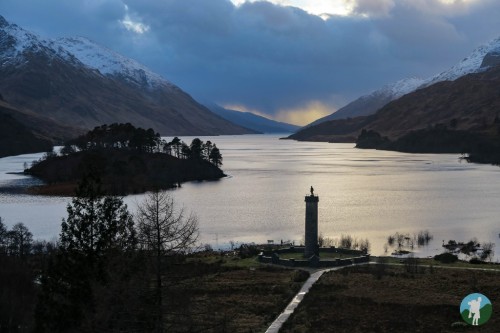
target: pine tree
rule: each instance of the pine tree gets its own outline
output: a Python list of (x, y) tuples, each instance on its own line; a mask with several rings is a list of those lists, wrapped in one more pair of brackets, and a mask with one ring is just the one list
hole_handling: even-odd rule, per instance
[(127, 256), (135, 248), (136, 238), (132, 216), (127, 210), (126, 206), (120, 198), (105, 195), (101, 188), (99, 179), (91, 173), (85, 176), (80, 183), (77, 190), (77, 194), (67, 208), (68, 214), (67, 219), (63, 219), (58, 254), (51, 259), (48, 267), (41, 277), (41, 291), (36, 311), (36, 332), (61, 332), (70, 331), (79, 326), (85, 319), (89, 322), (95, 312), (97, 297), (95, 287), (104, 288), (112, 283), (109, 279), (107, 272), (107, 265), (114, 256)]
[(219, 150), (215, 144), (214, 144), (210, 153), (209, 159), (214, 165), (218, 167), (222, 165), (222, 156)]

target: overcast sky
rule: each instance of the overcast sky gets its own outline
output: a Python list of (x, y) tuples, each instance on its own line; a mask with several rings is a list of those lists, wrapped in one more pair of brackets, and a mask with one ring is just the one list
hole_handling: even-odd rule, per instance
[(0, 0), (0, 14), (8, 20), (45, 37), (84, 36), (140, 62), (162, 75), (201, 101), (213, 101), (224, 106), (261, 113), (284, 121), (303, 124), (334, 111), (356, 98), (389, 83), (411, 76), (425, 78), (446, 69), (465, 57), (476, 47), (500, 36), (500, 0), (274, 0), (270, 1), (210, 0)]

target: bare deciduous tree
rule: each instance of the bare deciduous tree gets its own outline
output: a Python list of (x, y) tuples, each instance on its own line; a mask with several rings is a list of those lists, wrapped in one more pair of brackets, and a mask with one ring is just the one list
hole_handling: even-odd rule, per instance
[(23, 258), (29, 254), (31, 250), (32, 242), (33, 244), (32, 234), (26, 226), (22, 223), (18, 223), (13, 226), (11, 230), (7, 233), (9, 245), (9, 254), (17, 256)]
[(184, 209), (176, 209), (173, 198), (166, 191), (156, 191), (148, 194), (141, 204), (138, 205), (137, 216), (139, 243), (141, 248), (151, 254), (155, 258), (156, 272), (157, 312), (157, 328), (158, 332), (163, 332), (162, 297), (162, 258), (165, 256), (185, 252), (194, 246), (198, 238), (198, 219), (192, 214), (186, 216)]

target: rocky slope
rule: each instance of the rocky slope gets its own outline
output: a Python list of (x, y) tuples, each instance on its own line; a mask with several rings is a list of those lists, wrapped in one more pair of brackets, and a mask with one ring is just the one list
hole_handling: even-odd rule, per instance
[(164, 135), (198, 135), (243, 134), (249, 131), (215, 115), (179, 88), (136, 62), (83, 38), (67, 38), (56, 40), (44, 39), (17, 26), (8, 22), (0, 16), (0, 90), (6, 99), (17, 108), (29, 110), (35, 113), (71, 126), (89, 129), (105, 123), (122, 122), (130, 122), (137, 126), (154, 129)]

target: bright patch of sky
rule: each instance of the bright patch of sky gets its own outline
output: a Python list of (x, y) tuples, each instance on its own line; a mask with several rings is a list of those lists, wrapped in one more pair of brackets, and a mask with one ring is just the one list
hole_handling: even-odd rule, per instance
[[(365, 13), (356, 13), (356, 8), (363, 7), (380, 7), (382, 6), (389, 10), (395, 5), (395, 0), (266, 0), (269, 2), (283, 6), (291, 6), (299, 8), (311, 14), (319, 16), (326, 19), (331, 15), (338, 15), (347, 16), (354, 13), (364, 16), (370, 16)], [(467, 5), (465, 4), (481, 1), (479, 0), (436, 0), (445, 5)], [(263, 1), (261, 0), (231, 0), (232, 3), (236, 5), (240, 5), (246, 2), (250, 2)], [(419, 0), (415, 0), (415, 5), (427, 5), (425, 1)]]
[(124, 5), (125, 10), (125, 14), (124, 19), (120, 21), (123, 26), (128, 30), (134, 32), (138, 34), (142, 34), (148, 31), (149, 31), (150, 27), (138, 21), (133, 20), (130, 16), (129, 13), (129, 9), (127, 5)]
[[(321, 16), (325, 14), (335, 15), (347, 15), (351, 12), (352, 8), (351, 4), (349, 0), (270, 0), (269, 2), (280, 5), (285, 6), (291, 6), (303, 9), (305, 11), (311, 14)], [(230, 0), (236, 5), (240, 5), (246, 1), (251, 2), (260, 1), (258, 0)]]

